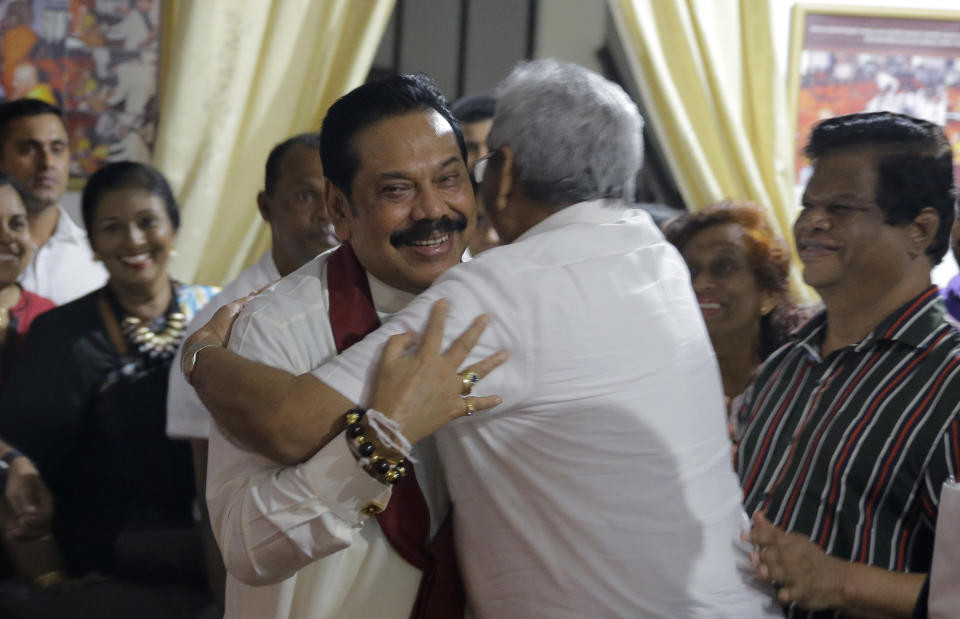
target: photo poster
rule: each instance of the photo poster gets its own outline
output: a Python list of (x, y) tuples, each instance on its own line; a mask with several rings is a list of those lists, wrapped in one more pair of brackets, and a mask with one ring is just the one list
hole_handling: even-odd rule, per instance
[(953, 148), (955, 172), (960, 178), (960, 12), (899, 10), (857, 7), (807, 7), (798, 4), (794, 13), (791, 77), (796, 126), (795, 182), (801, 187), (805, 185), (812, 170), (803, 150), (813, 126), (825, 118), (859, 112), (886, 111), (903, 113), (933, 122), (943, 127)]
[(157, 90), (159, 77), (161, 0), (0, 0), (0, 96), (7, 100), (29, 97), (43, 100), (62, 108), (72, 154), (71, 175), (79, 184), (106, 162), (123, 160), (150, 161), (158, 118)]

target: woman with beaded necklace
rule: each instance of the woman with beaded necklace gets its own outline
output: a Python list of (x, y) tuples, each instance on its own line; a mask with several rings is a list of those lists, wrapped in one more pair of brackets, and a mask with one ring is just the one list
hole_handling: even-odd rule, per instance
[[(171, 361), (191, 316), (217, 291), (209, 287), (182, 285), (170, 279), (166, 267), (176, 239), (179, 215), (171, 190), (161, 174), (149, 166), (132, 162), (110, 163), (89, 178), (82, 195), (82, 211), (91, 246), (111, 275), (104, 288), (50, 311), (35, 320), (19, 362), (0, 401), (0, 436), (33, 461), (54, 497), (55, 508), (52, 531), (60, 549), (68, 576), (136, 583), (139, 588), (161, 579), (181, 581), (185, 607), (169, 616), (187, 616), (204, 602), (202, 555), (199, 534), (192, 517), (194, 486), (189, 444), (169, 440), (165, 434), (167, 378)], [(140, 597), (138, 617), (149, 616), (149, 605)], [(55, 603), (48, 597), (30, 602), (33, 611), (39, 602)], [(125, 597), (105, 593), (103, 597), (116, 601)], [(168, 602), (178, 594), (166, 591)]]

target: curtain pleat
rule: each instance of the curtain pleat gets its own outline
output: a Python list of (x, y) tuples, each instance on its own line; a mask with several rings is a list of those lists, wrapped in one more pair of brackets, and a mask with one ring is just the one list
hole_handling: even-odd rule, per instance
[(364, 82), (394, 4), (394, 0), (166, 0), (165, 9), (160, 117), (154, 160), (176, 191), (182, 212), (177, 255), (171, 267), (172, 275), (185, 282), (219, 284), (234, 277), (270, 245), (269, 230), (259, 217), (254, 197), (263, 186), (264, 164), (272, 146), (295, 133), (318, 130), (324, 112), (335, 99)]
[[(774, 226), (793, 247), (791, 228), (797, 212), (791, 173), (793, 156), (786, 103), (786, 86), (776, 64), (768, 0), (609, 0), (613, 20), (630, 61), (653, 130), (665, 149), (665, 156), (687, 206), (696, 209), (727, 198), (751, 198), (766, 209)], [(795, 249), (790, 284), (802, 298), (812, 294), (802, 283)]]

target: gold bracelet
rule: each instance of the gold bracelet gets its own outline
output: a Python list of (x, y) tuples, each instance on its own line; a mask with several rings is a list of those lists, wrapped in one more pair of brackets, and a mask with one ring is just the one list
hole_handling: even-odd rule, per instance
[(346, 434), (351, 451), (362, 464), (366, 472), (382, 483), (394, 485), (406, 475), (408, 471), (405, 460), (394, 461), (376, 454), (376, 446), (363, 435), (364, 430), (360, 422), (366, 411), (359, 408), (354, 408), (346, 413), (345, 417), (348, 424)]

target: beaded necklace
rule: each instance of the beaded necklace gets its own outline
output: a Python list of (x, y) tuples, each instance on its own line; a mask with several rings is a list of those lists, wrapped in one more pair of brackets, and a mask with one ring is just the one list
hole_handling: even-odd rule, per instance
[(148, 357), (151, 361), (160, 360), (164, 361), (171, 358), (184, 337), (185, 329), (185, 316), (179, 311), (169, 311), (164, 317), (164, 323), (161, 331), (154, 331), (139, 318), (129, 315), (123, 319), (121, 326), (122, 331), (129, 344), (142, 355)]
[(137, 317), (129, 314), (122, 309), (112, 290), (107, 288), (115, 313), (124, 317), (120, 322), (120, 329), (131, 353), (136, 354), (149, 363), (167, 363), (174, 355), (179, 345), (185, 337), (186, 321), (177, 301), (178, 293), (178, 285), (172, 282), (171, 286), (172, 290), (171, 301), (164, 315), (148, 323)]

